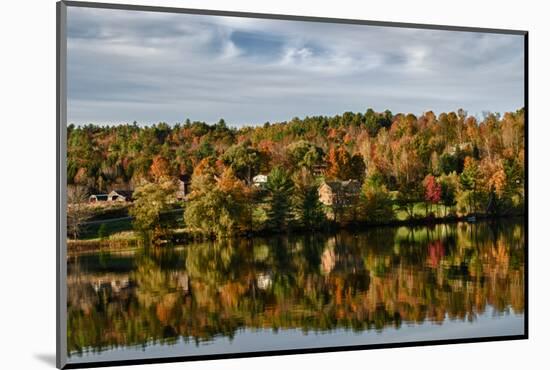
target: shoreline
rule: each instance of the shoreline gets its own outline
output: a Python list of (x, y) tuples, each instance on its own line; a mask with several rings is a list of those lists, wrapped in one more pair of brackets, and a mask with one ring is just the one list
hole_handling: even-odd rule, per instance
[[(511, 218), (516, 219), (526, 217), (524, 213), (515, 213), (503, 215), (473, 214), (465, 216), (452, 216), (428, 218), (416, 218), (405, 220), (394, 220), (386, 222), (375, 223), (359, 222), (351, 224), (343, 225), (332, 222), (323, 227), (314, 229), (299, 228), (294, 228), (280, 232), (269, 230), (254, 231), (242, 233), (238, 233), (233, 236), (227, 238), (236, 238), (247, 239), (259, 237), (272, 237), (277, 235), (286, 236), (294, 234), (305, 234), (318, 232), (327, 233), (341, 231), (355, 231), (373, 228), (402, 227), (417, 227), (444, 224), (456, 224), (461, 222), (476, 223), (480, 221), (486, 222), (491, 221), (497, 222), (502, 220)], [(143, 246), (144, 241), (139, 236), (134, 236), (123, 239), (105, 240), (90, 239), (92, 240), (67, 240), (67, 250), (69, 254), (88, 253), (104, 251), (117, 251), (138, 248)], [(195, 235), (187, 231), (171, 231), (168, 240), (157, 248), (169, 248), (173, 245), (187, 245), (195, 242), (214, 241), (217, 239), (213, 237)]]

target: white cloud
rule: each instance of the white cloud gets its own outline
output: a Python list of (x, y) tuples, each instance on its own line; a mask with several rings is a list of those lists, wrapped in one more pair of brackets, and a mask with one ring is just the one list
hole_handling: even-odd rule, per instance
[(78, 8), (69, 8), (68, 74), (69, 90), (69, 123), (116, 123), (137, 121), (144, 124), (164, 121), (175, 123), (188, 118), (213, 122), (223, 117), (231, 124), (247, 124), (290, 119), (294, 116), (338, 114), (348, 110), (363, 111), (367, 108), (418, 113), (430, 109), (439, 112), (463, 108), (470, 112), (515, 110), (523, 105), (523, 41), (521, 36), (286, 21)]

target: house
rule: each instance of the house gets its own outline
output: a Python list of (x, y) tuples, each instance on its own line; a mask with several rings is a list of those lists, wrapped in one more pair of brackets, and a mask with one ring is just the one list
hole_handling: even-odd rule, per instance
[(186, 174), (184, 174), (178, 177), (178, 189), (176, 193), (176, 196), (178, 200), (183, 200), (190, 192), (191, 176)]
[(108, 194), (92, 194), (94, 195), (90, 195), (89, 200), (90, 203), (103, 202), (108, 200)]
[(92, 203), (101, 202), (124, 201), (133, 201), (132, 197), (133, 191), (125, 190), (114, 190), (107, 194), (94, 194), (89, 197), (89, 202)]
[(255, 176), (252, 178), (254, 186), (256, 186), (262, 188), (264, 188), (267, 183), (267, 175), (259, 174)]
[(318, 188), (319, 201), (325, 205), (330, 206), (346, 206), (352, 204), (357, 196), (360, 194), (361, 188), (360, 182), (356, 180), (349, 180), (345, 181), (335, 180), (333, 181), (326, 181)]
[(272, 286), (273, 278), (271, 273), (258, 273), (256, 277), (257, 284), (258, 288), (262, 290), (266, 290), (268, 289)]
[(115, 201), (128, 202), (133, 200), (132, 195), (133, 195), (133, 191), (129, 190), (112, 190), (108, 195), (108, 201)]

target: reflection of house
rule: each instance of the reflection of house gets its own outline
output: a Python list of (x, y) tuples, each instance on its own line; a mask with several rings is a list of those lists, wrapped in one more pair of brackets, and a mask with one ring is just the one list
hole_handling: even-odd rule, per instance
[(120, 280), (112, 280), (111, 283), (111, 288), (114, 293), (119, 293), (130, 286), (130, 282), (128, 278)]
[(191, 179), (190, 175), (184, 174), (178, 177), (178, 189), (176, 195), (177, 199), (180, 200), (184, 199), (189, 193), (190, 192), (189, 188), (190, 188)]
[(177, 286), (179, 290), (183, 291), (185, 294), (189, 294), (191, 290), (191, 285), (189, 275), (185, 272), (175, 271), (171, 273), (172, 277), (176, 283)]
[[(118, 294), (122, 292), (127, 289), (131, 288), (132, 284), (128, 275), (122, 274), (117, 274), (112, 273), (101, 276), (89, 275), (85, 274), (79, 277), (77, 281), (80, 285), (82, 283), (91, 285), (91, 286), (96, 293), (101, 291), (105, 292), (109, 292), (113, 294)], [(76, 283), (73, 281), (69, 281), (68, 284), (70, 285)]]
[(128, 201), (132, 201), (132, 197), (133, 191), (129, 190), (112, 190), (108, 195), (108, 201), (123, 201), (121, 202)]
[(263, 188), (264, 188), (267, 182), (267, 175), (259, 174), (253, 177), (253, 184), (258, 187)]
[(334, 247), (326, 247), (321, 256), (321, 271), (325, 274), (329, 274), (334, 268), (336, 264), (336, 255), (334, 249)]
[(270, 288), (272, 284), (272, 278), (271, 274), (267, 273), (261, 273), (257, 274), (257, 285), (259, 289), (266, 290)]
[(99, 202), (103, 202), (108, 200), (108, 194), (94, 194), (89, 197), (89, 202), (92, 203)]
[(336, 180), (334, 181), (328, 181), (323, 183), (318, 190), (319, 198), (320, 202), (328, 206), (344, 206), (352, 204), (354, 200), (360, 193), (361, 185), (359, 181), (355, 180), (342, 181)]

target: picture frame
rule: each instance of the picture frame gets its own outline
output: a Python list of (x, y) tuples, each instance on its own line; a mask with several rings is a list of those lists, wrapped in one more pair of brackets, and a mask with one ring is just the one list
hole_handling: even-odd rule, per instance
[[(57, 2), (57, 183), (57, 340), (57, 368), (72, 368), (140, 364), (218, 359), (312, 353), (389, 348), (524, 339), (528, 338), (528, 152), (528, 31), (401, 23), (269, 14), (176, 8), (85, 2), (70, 1)], [(523, 65), (523, 70), (517, 72), (522, 74), (523, 86), (521, 93), (523, 100), (522, 112), (523, 126), (521, 149), (523, 158), (521, 181), (518, 185), (523, 190), (520, 220), (521, 226), (514, 225), (516, 231), (519, 235), (520, 250), (513, 255), (505, 250), (503, 257), (510, 266), (511, 260), (520, 258), (520, 262), (515, 261), (515, 266), (520, 265), (520, 282), (516, 287), (521, 308), (521, 331), (513, 334), (425, 339), (381, 341), (340, 345), (338, 342), (316, 346), (304, 345), (294, 348), (273, 348), (265, 344), (262, 349), (245, 350), (233, 349), (220, 352), (210, 352), (180, 355), (173, 353), (166, 355), (131, 355), (127, 358), (105, 359), (99, 358), (82, 361), (71, 361), (69, 354), (68, 336), (69, 326), (68, 304), (69, 294), (67, 285), (69, 276), (68, 265), (69, 256), (67, 239), (71, 221), (68, 212), (69, 205), (68, 188), (68, 127), (69, 123), (68, 113), (70, 103), (68, 81), (71, 77), (68, 67), (70, 48), (68, 44), (68, 9), (115, 11), (128, 12), (132, 14), (153, 13), (159, 15), (169, 15), (202, 16), (237, 19), (252, 19), (258, 21), (287, 21), (317, 25), (377, 27), (381, 29), (424, 30), (463, 33), (473, 33), (483, 35), (507, 35), (521, 37)], [(457, 221), (474, 224), (483, 219), (483, 214), (469, 211), (468, 215), (458, 216)], [(255, 287), (262, 285), (259, 280), (266, 280), (265, 284), (272, 284), (273, 277), (266, 273), (255, 276)], [(114, 193), (106, 196), (121, 199), (131, 194), (112, 188)], [(443, 264), (439, 246), (428, 253), (434, 253), (438, 262)], [(508, 226), (498, 228), (495, 238), (501, 238)], [(357, 330), (366, 332), (384, 329), (367, 326)], [(252, 186), (250, 170), (243, 175), (245, 184), (248, 176), (248, 186)], [(108, 348), (124, 347), (124, 342), (113, 345), (107, 345)], [(166, 334), (167, 339), (179, 335), (178, 331)], [(402, 325), (400, 320), (387, 320), (397, 326)], [(135, 288), (131, 278), (123, 283)], [(294, 324), (294, 329), (303, 329), (307, 326)], [(501, 312), (509, 312), (509, 301)], [(463, 261), (462, 267), (468, 271), (469, 264)], [(393, 226), (414, 226), (404, 223), (400, 223)], [(457, 274), (469, 274), (465, 271), (452, 271)], [(238, 334), (240, 329), (233, 329), (232, 335)], [(97, 351), (101, 352), (104, 345), (99, 344)], [(465, 284), (470, 281), (468, 277), (461, 280)], [(370, 282), (372, 270), (367, 269)], [(336, 203), (339, 196), (335, 195), (332, 201)], [(321, 269), (316, 276), (322, 276), (322, 261)], [(155, 337), (153, 341), (162, 341), (160, 337)], [(334, 265), (335, 261), (328, 261), (328, 265)], [(335, 210), (333, 217), (337, 219), (338, 215)], [(268, 176), (258, 172), (257, 176)], [(355, 234), (348, 239), (358, 238)], [(263, 272), (270, 271), (275, 267), (271, 267)], [(354, 252), (352, 248), (344, 253)], [(422, 225), (424, 221), (415, 221)], [(423, 268), (417, 273), (424, 273)], [(385, 265), (379, 269), (389, 268)], [(239, 255), (242, 260), (247, 258)], [(410, 320), (404, 319), (405, 324)], [(98, 194), (91, 194), (97, 198)], [(146, 345), (147, 340), (141, 345)], [(479, 277), (484, 281), (485, 277)], [(439, 202), (436, 207), (437, 213)]]

